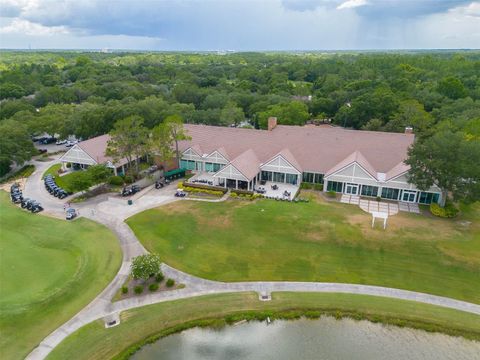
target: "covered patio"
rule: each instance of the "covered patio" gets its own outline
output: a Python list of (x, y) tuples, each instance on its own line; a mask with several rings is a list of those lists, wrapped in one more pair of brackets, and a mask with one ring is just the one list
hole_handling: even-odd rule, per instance
[(187, 180), (186, 179), (186, 183), (198, 184), (214, 186), (218, 186), (219, 185), (215, 182), (215, 178), (213, 173), (205, 172), (197, 172), (192, 177)]
[(254, 188), (254, 192), (262, 194), (267, 198), (280, 199), (289, 200), (293, 200), (295, 196), (299, 189), (299, 186), (291, 184), (286, 183), (272, 182), (268, 181), (263, 185), (259, 182)]

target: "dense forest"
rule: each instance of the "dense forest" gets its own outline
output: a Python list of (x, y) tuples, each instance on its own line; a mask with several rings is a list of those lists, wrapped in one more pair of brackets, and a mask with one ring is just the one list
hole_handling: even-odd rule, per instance
[(231, 53), (227, 54), (149, 53), (12, 52), (3, 51), (0, 58), (0, 131), (8, 137), (0, 148), (0, 162), (23, 161), (29, 157), (28, 137), (38, 133), (58, 134), (62, 137), (73, 135), (84, 139), (110, 132), (116, 121), (133, 115), (142, 117), (146, 128), (152, 128), (171, 115), (179, 115), (184, 122), (228, 126), (252, 126), (265, 129), (268, 116), (276, 116), (280, 124), (302, 125), (311, 120), (326, 121), (345, 127), (370, 130), (402, 132), (406, 126), (412, 126), (418, 137), (429, 137), (440, 128), (449, 127), (452, 132), (461, 131), (471, 137), (478, 137), (480, 129), (480, 51), (450, 52), (388, 53)]

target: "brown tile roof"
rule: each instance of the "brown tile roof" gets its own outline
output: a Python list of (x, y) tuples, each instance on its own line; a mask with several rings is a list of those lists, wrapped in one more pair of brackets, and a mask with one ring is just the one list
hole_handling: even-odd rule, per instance
[(79, 147), (99, 164), (103, 164), (109, 161), (113, 163), (118, 167), (127, 163), (127, 159), (123, 158), (118, 161), (114, 163), (113, 158), (105, 155), (105, 154), (110, 136), (109, 134), (105, 134), (100, 136), (83, 141), (78, 143), (77, 146)]
[(279, 155), (283, 157), (286, 160), (294, 167), (300, 172), (302, 172), (302, 168), (301, 166), (290, 151), (287, 149), (283, 149), (277, 154), (272, 158), (274, 158)]
[(203, 125), (185, 124), (185, 129), (191, 140), (179, 142), (182, 152), (195, 143), (206, 153), (210, 153), (215, 150), (223, 147), (231, 159), (238, 156), (247, 150), (252, 149), (261, 163), (265, 163), (286, 148), (290, 152), (304, 172), (316, 172), (324, 174), (357, 150), (374, 169), (374, 173), (386, 173), (406, 159), (408, 147), (413, 143), (414, 134), (393, 133), (351, 130), (335, 127), (310, 127), (288, 126), (279, 125), (271, 131), (240, 128), (219, 127)]
[(248, 150), (244, 152), (231, 161), (230, 163), (238, 170), (249, 180), (253, 179), (257, 175), (260, 170), (260, 162), (257, 157), (255, 153), (252, 149), (248, 149)]

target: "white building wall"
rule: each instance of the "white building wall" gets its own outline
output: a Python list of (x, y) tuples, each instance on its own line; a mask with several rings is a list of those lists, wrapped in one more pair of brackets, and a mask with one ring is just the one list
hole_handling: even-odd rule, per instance
[(75, 145), (65, 153), (60, 159), (61, 162), (66, 163), (75, 163), (85, 165), (94, 165), (98, 163), (78, 146), (79, 145)]
[(279, 172), (284, 173), (297, 174), (297, 175), (301, 174), (297, 169), (288, 163), (283, 157), (279, 155), (279, 156), (264, 164), (259, 168), (264, 171)]
[(248, 181), (248, 179), (232, 165), (230, 164), (213, 175), (216, 178), (222, 178), (240, 180), (249, 182)]
[(214, 152), (203, 158), (201, 159), (204, 160), (206, 162), (222, 164), (227, 164), (229, 161), (218, 152), (216, 151), (214, 151)]

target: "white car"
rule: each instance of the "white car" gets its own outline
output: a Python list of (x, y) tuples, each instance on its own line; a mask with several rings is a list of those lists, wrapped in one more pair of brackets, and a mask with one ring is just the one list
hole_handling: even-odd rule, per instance
[(65, 146), (67, 147), (71, 147), (78, 143), (78, 141), (77, 140), (71, 141), (70, 140), (66, 142)]
[(56, 145), (63, 145), (67, 143), (67, 140), (57, 140), (56, 143)]

